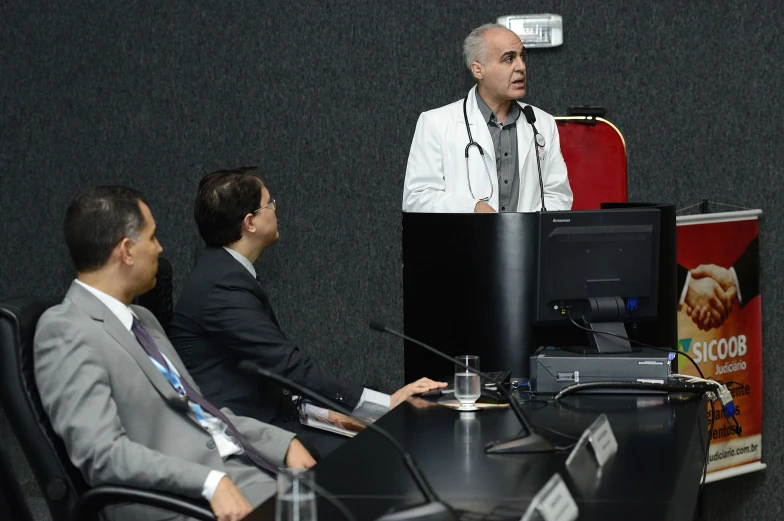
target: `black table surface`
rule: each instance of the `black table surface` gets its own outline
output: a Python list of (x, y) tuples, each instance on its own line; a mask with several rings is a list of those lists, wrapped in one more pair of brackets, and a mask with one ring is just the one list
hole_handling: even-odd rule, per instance
[[(556, 473), (560, 473), (578, 504), (580, 520), (686, 520), (694, 518), (707, 440), (705, 402), (691, 395), (591, 395), (572, 395), (556, 403), (530, 401), (522, 404), (532, 424), (556, 432), (544, 432), (560, 445), (570, 446), (600, 414), (606, 413), (618, 443), (618, 453), (600, 469), (589, 455), (576, 459), (577, 465), (565, 466), (570, 450), (534, 455), (485, 455), (483, 446), (491, 441), (515, 437), (521, 427), (509, 409), (482, 410), (475, 413), (462, 413), (421, 399), (403, 404), (380, 419), (377, 424), (390, 432), (411, 454), (441, 499), (466, 518), (483, 519), (520, 519), (536, 493)], [(343, 502), (359, 520), (372, 520), (391, 509), (421, 503), (422, 497), (395, 449), (379, 435), (367, 429), (314, 467), (316, 482)], [(274, 519), (274, 496), (245, 519), (252, 521)], [(344, 519), (337, 509), (320, 498), (318, 504), (318, 520)]]

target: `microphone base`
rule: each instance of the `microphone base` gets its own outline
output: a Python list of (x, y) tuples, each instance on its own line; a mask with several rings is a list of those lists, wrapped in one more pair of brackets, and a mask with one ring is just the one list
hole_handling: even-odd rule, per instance
[(459, 521), (459, 517), (449, 506), (441, 502), (434, 501), (425, 504), (400, 510), (383, 515), (375, 520), (377, 521)]
[(509, 440), (492, 442), (485, 446), (485, 454), (527, 454), (552, 452), (556, 451), (556, 447), (551, 442), (541, 435), (535, 432), (531, 432), (530, 434)]

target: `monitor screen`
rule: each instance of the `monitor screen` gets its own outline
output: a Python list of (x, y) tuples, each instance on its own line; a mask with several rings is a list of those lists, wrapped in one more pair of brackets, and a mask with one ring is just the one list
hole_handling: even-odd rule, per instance
[(540, 212), (537, 264), (537, 299), (535, 320), (537, 324), (550, 324), (569, 321), (569, 315), (579, 322), (584, 307), (593, 299), (618, 297), (619, 321), (656, 319), (657, 300), (660, 214), (657, 208), (630, 208), (622, 209), (559, 212)]

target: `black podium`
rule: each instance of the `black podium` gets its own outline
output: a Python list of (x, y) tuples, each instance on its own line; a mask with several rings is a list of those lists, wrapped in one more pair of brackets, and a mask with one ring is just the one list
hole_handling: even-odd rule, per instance
[[(404, 330), (406, 334), (430, 344), (451, 355), (472, 354), (480, 356), (481, 369), (485, 371), (511, 370), (513, 377), (529, 375), (529, 356), (533, 351), (531, 343), (531, 326), (535, 296), (533, 283), (536, 275), (536, 238), (538, 218), (536, 213), (466, 214), (435, 214), (403, 213)], [(405, 381), (411, 381), (423, 376), (442, 377), (454, 374), (454, 366), (407, 342), (405, 348)]]
[[(539, 345), (583, 345), (587, 343), (585, 332), (569, 325), (549, 326), (534, 326), (536, 299), (535, 291), (539, 213), (438, 214), (403, 213), (404, 330), (407, 335), (432, 345), (451, 355), (472, 354), (480, 356), (482, 371), (511, 371), (513, 377), (529, 377), (529, 358)], [(602, 206), (606, 208), (652, 207), (660, 210), (658, 300), (657, 319), (653, 322), (627, 325), (627, 333), (635, 340), (661, 347), (677, 348), (677, 304), (675, 240), (675, 214), (673, 205), (642, 203), (615, 203)], [(423, 376), (442, 378), (452, 375), (455, 367), (407, 341), (405, 347), (405, 380), (409, 382)]]

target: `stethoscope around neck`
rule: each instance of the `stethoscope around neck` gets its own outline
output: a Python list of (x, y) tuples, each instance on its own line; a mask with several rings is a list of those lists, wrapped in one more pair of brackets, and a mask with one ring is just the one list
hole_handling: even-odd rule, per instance
[[(465, 148), (466, 170), (468, 188), (472, 198), (484, 201), (490, 200), (494, 194), (492, 174), (490, 173), (484, 151), (480, 144), (473, 139), (467, 115), (467, 101), (470, 94), (464, 98), (463, 107), (464, 119), (469, 141)], [(472, 190), (469, 166), (469, 151), (472, 146), (476, 147), (481, 156), (491, 190), (490, 195), (484, 198), (477, 198)], [(534, 129), (536, 146), (544, 148), (545, 144), (545, 137)], [(537, 162), (538, 160), (538, 149), (537, 151)]]
[[(465, 148), (466, 172), (469, 192), (470, 192), (472, 198), (481, 200), (482, 201), (487, 201), (491, 199), (494, 192), (492, 180), (492, 176), (489, 170), (486, 157), (483, 149), (479, 143), (473, 140), (467, 115), (467, 102), (470, 92), (464, 99), (463, 108), (465, 124), (469, 139), (469, 142)], [(476, 147), (481, 156), (491, 190), (490, 195), (484, 198), (477, 198), (472, 190), (469, 163), (469, 151), (472, 146)]]

